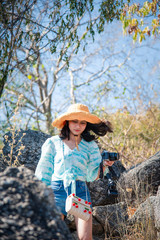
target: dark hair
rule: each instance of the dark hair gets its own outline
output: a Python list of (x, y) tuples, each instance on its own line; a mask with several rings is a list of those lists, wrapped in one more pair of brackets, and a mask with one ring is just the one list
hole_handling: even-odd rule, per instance
[[(87, 122), (87, 125), (85, 129), (81, 135), (82, 138), (88, 142), (93, 141), (91, 140), (96, 140), (97, 138), (96, 136), (90, 133), (90, 131), (91, 131), (97, 135), (99, 136), (103, 136), (108, 132), (113, 132), (111, 124), (109, 121), (104, 122), (104, 121), (99, 122), (101, 123), (95, 124), (94, 124)], [(60, 136), (61, 139), (66, 139), (66, 137), (69, 141), (70, 131), (68, 122), (67, 120), (64, 126), (61, 131)]]

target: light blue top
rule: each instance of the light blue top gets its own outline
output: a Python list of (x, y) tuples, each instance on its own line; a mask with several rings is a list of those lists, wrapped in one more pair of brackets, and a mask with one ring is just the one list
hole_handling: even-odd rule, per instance
[[(101, 155), (98, 146), (94, 141), (88, 142), (82, 139), (78, 146), (79, 152), (76, 147), (72, 150), (62, 141), (58, 135), (50, 138), (43, 144), (42, 149), (41, 157), (37, 166), (36, 170), (35, 175), (47, 185), (51, 185), (51, 181), (63, 180), (65, 188), (69, 186), (71, 182), (75, 187), (75, 180), (78, 180), (90, 182), (96, 179), (98, 175), (99, 165), (101, 161)], [(73, 192), (75, 192), (73, 188)]]

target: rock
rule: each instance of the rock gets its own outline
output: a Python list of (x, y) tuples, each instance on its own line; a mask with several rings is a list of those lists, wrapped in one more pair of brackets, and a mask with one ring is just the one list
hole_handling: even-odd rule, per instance
[(122, 174), (123, 173), (127, 170), (126, 169), (121, 162), (122, 161), (115, 161), (113, 165), (110, 167), (109, 167), (111, 178), (114, 180), (118, 180)]
[(154, 206), (154, 210), (155, 222), (155, 226), (159, 234), (160, 237), (160, 186), (159, 186), (156, 198), (155, 199)]
[[(27, 131), (21, 130), (20, 131), (16, 131), (14, 140), (15, 140), (14, 146), (13, 149), (13, 156), (12, 163), (14, 162), (17, 156), (18, 156), (19, 165), (22, 165), (28, 168), (33, 171), (35, 171), (37, 164), (40, 158), (41, 152), (41, 148), (46, 139), (50, 137), (51, 136), (41, 132), (30, 130), (25, 130)], [(9, 143), (13, 143), (13, 136), (11, 132), (8, 132), (4, 137), (4, 142), (3, 153), (8, 161), (9, 163), (9, 155), (11, 151), (11, 144)], [(23, 144), (24, 148), (19, 152), (18, 150)], [(18, 153), (20, 153), (19, 157), (18, 154)]]
[[(29, 130), (25, 131), (21, 130), (17, 132), (13, 149), (13, 162), (18, 155), (18, 162), (26, 167), (8, 168), (4, 171), (6, 167), (4, 159), (0, 156), (0, 188), (0, 204), (2, 211), (0, 211), (0, 239), (4, 240), (13, 239), (37, 239), (41, 240), (61, 239), (73, 239), (78, 240), (73, 216), (68, 216), (64, 223), (61, 220), (60, 215), (54, 203), (54, 196), (51, 189), (37, 179), (33, 173), (41, 156), (41, 148), (46, 139), (51, 136), (40, 132)], [(106, 177), (97, 181), (87, 183), (91, 194), (93, 209), (93, 240), (112, 239), (122, 239), (123, 235), (127, 236), (128, 230), (131, 235), (133, 226), (141, 227), (144, 222), (144, 236), (147, 232), (150, 239), (160, 239), (160, 189), (158, 190), (160, 183), (160, 151), (154, 156), (135, 167), (126, 171), (120, 161), (116, 161), (110, 170), (111, 177), (115, 180), (120, 197), (108, 196), (108, 181)], [(8, 160), (11, 148), (12, 134), (8, 133), (5, 135), (3, 153)], [(127, 206), (135, 206), (137, 203), (139, 207), (131, 219), (128, 219), (127, 210)], [(25, 148), (21, 150), (20, 156), (17, 151), (23, 144)], [(67, 224), (72, 234), (68, 232)]]
[(143, 222), (141, 221), (147, 222), (152, 220), (153, 222), (154, 220), (154, 210), (153, 206), (156, 198), (154, 197), (156, 196), (152, 196), (150, 197), (144, 202), (140, 204), (132, 218), (129, 220), (130, 224), (133, 224)]
[(152, 196), (148, 198), (147, 199), (147, 200), (140, 204), (140, 205), (133, 216), (131, 218), (128, 222), (129, 227), (130, 226), (134, 226), (134, 227), (138, 226), (139, 230), (143, 233), (146, 234), (149, 239), (159, 239), (160, 233), (160, 186), (159, 188), (156, 196)]
[(132, 169), (128, 170), (128, 171), (123, 173), (119, 179), (117, 184), (118, 190), (120, 193), (121, 198), (120, 201), (126, 201), (129, 203), (135, 201), (139, 203), (143, 202), (148, 196), (149, 195), (155, 195), (157, 191), (160, 184), (160, 151), (153, 156)]
[(4, 159), (1, 153), (0, 156), (0, 172), (3, 172), (7, 166), (7, 165), (4, 161)]
[(153, 206), (155, 199), (155, 197), (154, 196), (150, 196), (144, 203), (141, 203), (135, 213), (130, 220), (129, 220), (127, 225), (131, 227), (128, 227), (128, 231), (131, 232), (133, 229), (134, 227), (134, 232), (140, 232), (142, 236), (146, 235), (147, 237), (147, 239), (157, 239), (157, 236), (155, 226), (154, 210)]
[(113, 192), (113, 194), (109, 194), (108, 191), (108, 180), (104, 175), (104, 178), (87, 184), (89, 188), (91, 196), (92, 201), (92, 205), (95, 206), (111, 204), (117, 203), (118, 201), (117, 197), (119, 196), (116, 194), (115, 193), (116, 187), (116, 183), (120, 176), (125, 170), (125, 169), (121, 162), (120, 161), (116, 161), (112, 166), (113, 167), (109, 167), (111, 179), (114, 180), (115, 184), (115, 189), (112, 188)]
[(98, 206), (93, 208), (93, 217), (98, 221), (96, 222), (100, 223), (105, 232), (107, 238), (108, 237), (117, 237), (116, 239), (122, 235), (124, 234), (125, 230), (124, 226), (128, 218), (127, 209), (127, 207), (125, 203), (120, 203), (111, 205), (103, 206)]
[(92, 220), (93, 226), (93, 235), (96, 236), (100, 236), (104, 234), (104, 225), (103, 225), (98, 221), (97, 221), (96, 217), (93, 216), (93, 222)]
[[(125, 230), (126, 223), (128, 219), (127, 207), (126, 207), (125, 203), (120, 203), (116, 204), (103, 206), (97, 206), (93, 207), (93, 214), (92, 212), (93, 219), (93, 239), (105, 239), (105, 235), (108, 237), (114, 237), (114, 239), (119, 239), (115, 237), (118, 237), (124, 234)], [(65, 221), (69, 228), (71, 232), (73, 232), (74, 239), (78, 240), (78, 238), (76, 238), (76, 228), (74, 220), (74, 218), (72, 215), (68, 214), (66, 219), (65, 220)]]
[(24, 167), (15, 168), (9, 167), (2, 173), (0, 173), (0, 237), (1, 240), (14, 240), (12, 239), (21, 240), (51, 240), (60, 239), (58, 240), (67, 239), (73, 239), (65, 223), (61, 220), (61, 216), (56, 207), (54, 200), (54, 196), (52, 190), (43, 183), (38, 180), (30, 170)]
[(99, 179), (99, 180), (92, 182), (91, 182), (87, 184), (89, 188), (92, 201), (92, 205), (95, 206), (105, 205), (109, 204), (113, 204), (117, 202), (117, 198), (114, 196), (109, 196), (108, 193), (108, 180), (106, 179)]
[(70, 230), (74, 232), (76, 229), (75, 220), (74, 222), (75, 219), (73, 215), (69, 214), (67, 214), (67, 218), (66, 216), (65, 221)]

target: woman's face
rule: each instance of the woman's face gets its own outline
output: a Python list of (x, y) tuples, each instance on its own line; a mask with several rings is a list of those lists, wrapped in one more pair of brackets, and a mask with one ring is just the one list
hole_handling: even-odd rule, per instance
[(78, 120), (74, 119), (76, 120), (70, 120), (69, 122), (69, 126), (70, 132), (74, 135), (81, 135), (82, 133), (85, 129), (87, 125), (87, 122), (86, 121), (82, 121)]

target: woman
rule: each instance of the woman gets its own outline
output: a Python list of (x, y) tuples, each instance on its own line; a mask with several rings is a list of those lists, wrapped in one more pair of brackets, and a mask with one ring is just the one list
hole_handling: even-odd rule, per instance
[[(100, 172), (99, 167), (101, 160), (101, 155), (98, 146), (94, 140), (96, 139), (96, 135), (103, 136), (108, 132), (112, 132), (112, 130), (109, 122), (105, 123), (99, 118), (89, 112), (88, 107), (82, 104), (74, 104), (69, 107), (68, 111), (53, 121), (52, 125), (61, 130), (60, 135), (54, 136), (46, 140), (46, 141), (42, 147), (42, 152), (41, 157), (36, 169), (35, 175), (49, 186), (50, 185), (54, 191), (55, 201), (57, 206), (63, 215), (66, 216), (67, 214), (65, 210), (65, 202), (68, 195), (74, 193), (79, 197), (88, 201), (91, 202), (90, 195), (86, 183), (93, 181), (99, 178), (99, 174)], [(79, 239), (88, 240), (92, 240), (92, 215), (87, 222), (77, 217), (75, 217), (76, 226)], [(103, 165), (103, 169), (105, 172), (106, 166), (110, 166), (114, 163), (109, 161), (104, 161)], [(94, 134), (90, 134), (91, 130)]]

